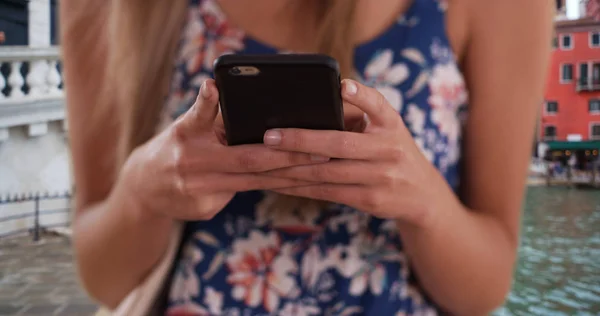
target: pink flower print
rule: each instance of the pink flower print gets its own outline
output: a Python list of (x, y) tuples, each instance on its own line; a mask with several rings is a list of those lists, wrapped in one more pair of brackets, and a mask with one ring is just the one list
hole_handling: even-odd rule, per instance
[(376, 89), (381, 93), (395, 110), (399, 112), (402, 107), (403, 99), (401, 93), (396, 87), (407, 79), (409, 75), (408, 67), (403, 63), (393, 64), (393, 58), (394, 54), (392, 49), (387, 49), (374, 56), (365, 69), (364, 74), (363, 83)]
[(281, 297), (293, 297), (299, 292), (293, 275), (298, 271), (297, 263), (291, 256), (291, 245), (281, 245), (278, 235), (274, 232), (264, 234), (259, 231), (252, 231), (246, 239), (236, 240), (232, 246), (232, 254), (226, 260), (230, 273), (226, 281), (233, 286), (232, 293), (233, 298), (239, 301), (243, 301), (247, 306), (256, 307), (261, 304), (270, 313), (276, 310), (279, 306)]
[(179, 59), (182, 62), (186, 62), (186, 69), (188, 73), (194, 73), (199, 71), (203, 67), (210, 72), (213, 68), (213, 63), (216, 58), (224, 54), (231, 53), (244, 48), (243, 42), (244, 34), (241, 30), (234, 27), (228, 22), (215, 1), (202, 1), (200, 7), (195, 10), (190, 10), (188, 18), (189, 20), (184, 31), (183, 44), (180, 52)]
[(243, 41), (244, 33), (239, 29), (232, 26), (227, 20), (225, 16), (218, 6), (217, 1), (203, 1), (200, 9), (200, 13), (203, 19), (206, 29), (205, 35), (206, 37), (206, 46), (204, 49), (204, 61), (203, 66), (208, 70), (212, 70), (214, 60), (224, 54), (229, 54), (244, 48)]
[(448, 63), (446, 64), (438, 64), (433, 70), (429, 82), (431, 93), (428, 101), (432, 107), (432, 119), (439, 127), (440, 133), (448, 137), (449, 142), (453, 143), (457, 141), (460, 133), (461, 123), (458, 114), (460, 107), (466, 104), (468, 98), (463, 77), (455, 63)]
[(193, 73), (198, 71), (202, 63), (202, 49), (205, 43), (205, 37), (204, 35), (206, 27), (198, 10), (189, 10), (188, 17), (187, 16), (188, 21), (183, 32), (182, 44), (178, 56), (178, 61), (186, 64), (186, 71), (189, 73)]
[(171, 300), (177, 302), (190, 302), (195, 297), (199, 295), (201, 285), (198, 276), (195, 272), (195, 268), (203, 259), (203, 254), (201, 250), (196, 247), (193, 243), (188, 243), (184, 246), (183, 253), (183, 257), (179, 263), (173, 278), (173, 284), (169, 295)]

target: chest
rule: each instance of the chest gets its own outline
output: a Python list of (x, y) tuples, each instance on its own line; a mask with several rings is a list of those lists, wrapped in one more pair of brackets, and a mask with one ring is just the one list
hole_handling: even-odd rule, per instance
[(338, 3), (334, 2), (324, 5), (316, 1), (304, 1), (258, 0), (252, 2), (252, 6), (241, 6), (238, 0), (220, 0), (219, 5), (220, 9), (226, 14), (230, 23), (263, 42), (275, 47), (289, 50), (302, 51), (309, 51), (313, 49), (314, 39), (318, 34), (321, 28), (329, 28), (329, 32), (336, 32), (333, 28), (328, 26), (334, 23), (340, 34), (348, 32), (353, 43), (357, 45), (364, 43), (376, 37), (382, 33), (394, 23), (397, 17), (404, 13), (412, 5), (412, 0), (381, 0), (377, 1), (359, 0), (350, 0)]

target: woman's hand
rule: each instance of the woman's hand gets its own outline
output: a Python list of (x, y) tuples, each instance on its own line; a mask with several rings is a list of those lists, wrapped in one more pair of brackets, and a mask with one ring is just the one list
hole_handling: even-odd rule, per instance
[(343, 85), (343, 97), (346, 105), (356, 106), (365, 113), (363, 133), (332, 131), (320, 131), (297, 129), (287, 129), (271, 130), (265, 134), (265, 144), (272, 148), (280, 150), (336, 158), (326, 163), (315, 165), (295, 166), (267, 172), (268, 175), (289, 179), (309, 181), (315, 183), (304, 186), (291, 188), (280, 188), (272, 190), (285, 194), (299, 196), (345, 204), (370, 213), (378, 217), (398, 220), (419, 226), (428, 224), (432, 210), (439, 209), (438, 205), (457, 201), (452, 191), (438, 172), (421, 153), (415, 143), (411, 134), (398, 114), (379, 92), (350, 80), (344, 80)]
[(218, 112), (218, 92), (212, 80), (206, 80), (195, 103), (189, 111), (168, 128), (144, 145), (135, 150), (127, 162), (121, 175), (122, 186), (129, 194), (133, 193), (137, 200), (153, 213), (184, 220), (208, 220), (221, 210), (230, 200), (236, 192), (254, 190), (275, 189), (307, 184), (303, 181), (271, 177), (260, 173), (276, 169), (324, 162), (323, 158), (307, 154), (274, 150), (263, 145), (226, 146), (221, 141), (214, 123)]

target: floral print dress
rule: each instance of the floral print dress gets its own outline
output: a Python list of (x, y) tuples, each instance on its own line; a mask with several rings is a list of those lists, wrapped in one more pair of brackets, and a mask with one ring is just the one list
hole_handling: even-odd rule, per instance
[[(344, 205), (330, 205), (323, 209), (316, 204), (301, 211), (289, 210), (282, 212), (267, 211), (274, 197), (264, 192), (243, 192), (238, 194), (213, 220), (187, 223), (179, 256), (176, 260), (168, 292), (165, 315), (229, 315), (233, 316), (268, 315), (292, 316), (331, 315), (437, 315), (438, 310), (419, 287), (403, 249), (401, 238), (394, 221), (380, 219)], [(409, 8), (394, 24), (376, 38), (356, 48), (354, 65), (360, 81), (379, 90), (396, 110), (412, 133), (415, 141), (427, 159), (431, 161), (454, 189), (458, 188), (462, 125), (467, 99), (464, 80), (449, 44), (445, 28), (445, 0), (414, 0)], [(215, 0), (192, 0), (177, 59), (171, 92), (166, 107), (166, 113), (174, 119), (190, 107), (202, 82), (211, 76), (214, 58), (226, 53), (268, 54), (281, 52), (252, 38), (230, 24)]]

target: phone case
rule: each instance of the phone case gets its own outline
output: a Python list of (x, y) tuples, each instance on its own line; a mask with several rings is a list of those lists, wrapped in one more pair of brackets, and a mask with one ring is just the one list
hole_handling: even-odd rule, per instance
[[(223, 55), (215, 61), (215, 80), (220, 93), (220, 106), (224, 121), (228, 145), (262, 143), (264, 134), (268, 129), (279, 128), (296, 128), (326, 130), (343, 130), (344, 126), (339, 67), (336, 60), (326, 55), (302, 54), (284, 54), (280, 55)], [(258, 69), (258, 73), (249, 75), (240, 75), (231, 71), (237, 67)]]

